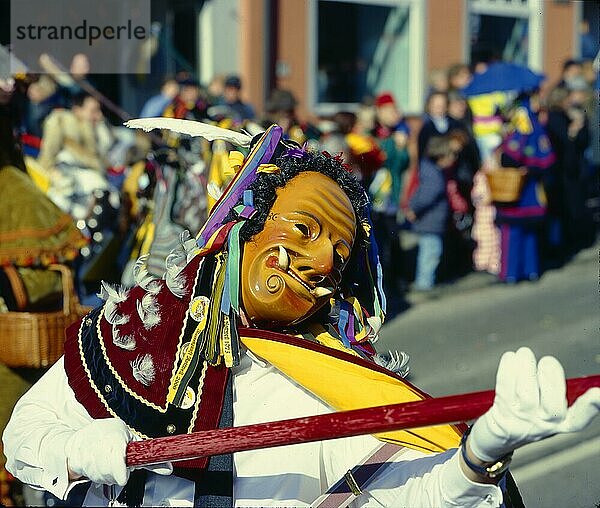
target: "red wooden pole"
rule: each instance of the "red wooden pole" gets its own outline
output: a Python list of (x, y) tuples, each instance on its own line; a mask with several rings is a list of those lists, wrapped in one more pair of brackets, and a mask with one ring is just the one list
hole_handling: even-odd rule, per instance
[[(474, 419), (485, 413), (493, 403), (494, 391), (490, 390), (405, 403), (361, 409), (245, 426), (204, 431), (189, 434), (165, 437), (129, 443), (127, 450), (127, 466), (149, 465), (169, 461), (177, 461), (220, 454), (367, 434), (460, 422)], [(567, 381), (567, 396), (569, 405), (589, 388), (600, 385), (600, 375), (571, 379)]]

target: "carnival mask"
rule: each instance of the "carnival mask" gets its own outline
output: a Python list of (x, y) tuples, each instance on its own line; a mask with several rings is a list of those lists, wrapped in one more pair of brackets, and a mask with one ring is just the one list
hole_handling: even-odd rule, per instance
[(262, 231), (245, 243), (242, 262), (242, 303), (247, 316), (256, 324), (267, 326), (284, 326), (298, 323), (313, 313), (326, 303), (340, 284), (343, 270), (350, 256), (356, 232), (356, 219), (352, 205), (348, 197), (335, 181), (320, 173), (311, 171), (298, 174), (283, 187), (277, 190), (277, 196)]

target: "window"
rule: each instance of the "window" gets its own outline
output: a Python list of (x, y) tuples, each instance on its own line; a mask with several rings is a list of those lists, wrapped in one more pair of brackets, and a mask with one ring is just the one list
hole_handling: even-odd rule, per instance
[(527, 66), (528, 62), (528, 19), (511, 17), (480, 14), (470, 14), (470, 23), (471, 44), (470, 61), (475, 62), (482, 59), (499, 59)]
[[(414, 100), (419, 96), (422, 85), (422, 59), (417, 57), (423, 46), (423, 37), (416, 33), (415, 22), (422, 23), (422, 19), (415, 19), (414, 0), (401, 1), (369, 0), (360, 1), (317, 0), (313, 14), (314, 32), (317, 43), (313, 56), (314, 60), (309, 66), (314, 109), (323, 114), (343, 109), (351, 109), (367, 96), (374, 96), (383, 91), (391, 91), (399, 104), (404, 110), (421, 108), (420, 99)], [(420, 60), (419, 70), (414, 72), (414, 64)]]
[(468, 14), (469, 47), (467, 53), (472, 63), (482, 59), (494, 58), (527, 66), (540, 72), (542, 66), (543, 20), (544, 0), (467, 0)]

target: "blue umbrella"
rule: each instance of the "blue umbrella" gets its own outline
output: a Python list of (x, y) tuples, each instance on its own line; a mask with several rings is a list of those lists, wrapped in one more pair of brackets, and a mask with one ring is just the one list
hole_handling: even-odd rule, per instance
[(537, 73), (523, 66), (511, 63), (499, 62), (488, 65), (490, 66), (481, 74), (475, 74), (470, 84), (462, 90), (463, 94), (468, 97), (500, 91), (513, 91), (518, 93), (536, 89), (545, 78), (545, 75)]

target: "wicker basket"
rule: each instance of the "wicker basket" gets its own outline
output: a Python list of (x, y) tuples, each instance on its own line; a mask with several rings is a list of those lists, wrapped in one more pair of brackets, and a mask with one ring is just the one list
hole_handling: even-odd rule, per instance
[(71, 271), (65, 265), (51, 265), (47, 268), (60, 272), (62, 277), (63, 295), (63, 310), (54, 312), (10, 312), (0, 313), (0, 362), (10, 367), (19, 367), (38, 368), (52, 365), (63, 353), (65, 328), (87, 313), (92, 309), (81, 305), (74, 289)]
[(517, 168), (502, 168), (486, 173), (487, 180), (490, 190), (492, 201), (500, 203), (510, 203), (518, 201), (520, 198), (523, 185), (525, 181), (526, 173), (523, 169)]

